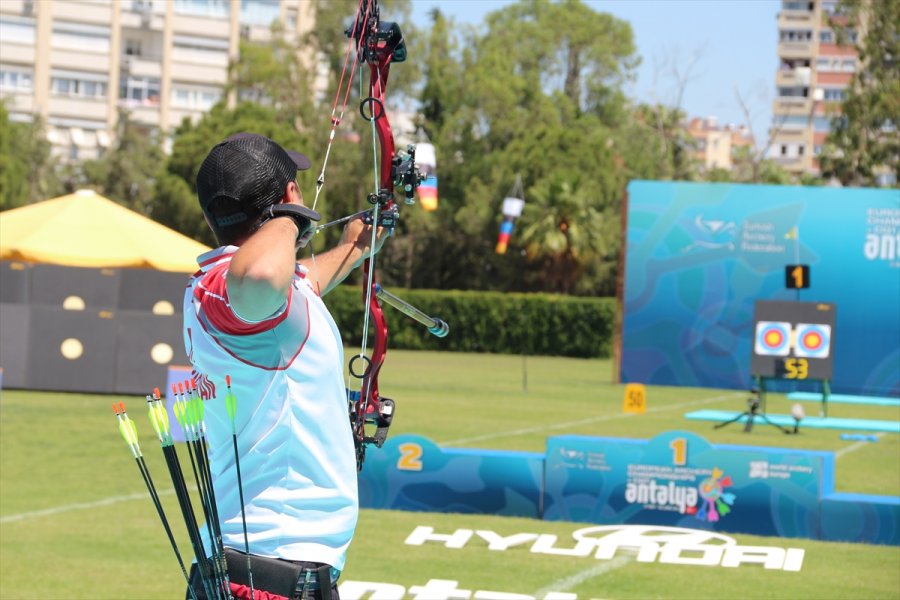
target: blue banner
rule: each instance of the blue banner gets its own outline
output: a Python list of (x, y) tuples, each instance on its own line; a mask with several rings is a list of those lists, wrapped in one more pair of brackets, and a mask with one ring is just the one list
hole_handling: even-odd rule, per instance
[(638, 524), (672, 526), (788, 537), (820, 538), (819, 496), (833, 489), (833, 457), (832, 453), (755, 447), (712, 445), (694, 433), (673, 430), (648, 440), (570, 436), (548, 438), (545, 490), (545, 519), (608, 524)]
[(360, 503), (361, 507), (435, 512), (480, 513), (539, 518), (543, 473), (544, 455), (535, 453), (470, 449), (443, 449), (424, 437), (408, 434), (389, 439), (381, 449), (369, 447), (359, 479)]
[[(831, 389), (838, 393), (900, 396), (900, 195), (897, 190), (845, 189), (814, 187), (633, 181), (628, 188), (628, 219), (623, 322), (622, 381), (650, 384), (745, 389), (752, 385), (749, 368), (753, 336), (753, 311), (755, 300), (794, 300), (835, 303), (838, 318), (834, 333), (834, 374)], [(788, 290), (785, 284), (786, 265), (810, 265), (810, 289)]]

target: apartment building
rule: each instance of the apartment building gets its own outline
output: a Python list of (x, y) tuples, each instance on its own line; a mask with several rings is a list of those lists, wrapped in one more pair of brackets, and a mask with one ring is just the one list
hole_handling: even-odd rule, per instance
[(45, 120), (54, 155), (70, 162), (94, 158), (113, 142), (121, 107), (128, 110), (133, 120), (148, 131), (162, 132), (163, 143), (184, 117), (196, 120), (223, 97), (229, 62), (238, 57), (240, 39), (259, 41), (269, 38), (272, 21), (280, 21), (289, 36), (298, 36), (310, 29), (313, 22), (312, 3), (307, 0), (1, 0), (0, 5), (0, 92), (13, 120), (29, 120), (39, 113)]
[(783, 0), (777, 23), (779, 32), (778, 53), (780, 64), (776, 77), (776, 96), (773, 107), (773, 121), (770, 136), (772, 140), (768, 155), (788, 171), (795, 174), (808, 173), (819, 174), (819, 167), (817, 159), (830, 129), (831, 120), (840, 110), (840, 103), (846, 98), (846, 89), (860, 63), (855, 49), (849, 46), (839, 46), (831, 26), (832, 19), (845, 18), (837, 14), (839, 0)]
[(743, 147), (754, 148), (755, 144), (752, 134), (745, 125), (738, 126), (732, 125), (719, 126), (716, 117), (706, 118), (694, 118), (688, 124), (687, 131), (695, 143), (693, 156), (707, 171), (718, 168), (729, 170), (733, 167), (734, 152)]

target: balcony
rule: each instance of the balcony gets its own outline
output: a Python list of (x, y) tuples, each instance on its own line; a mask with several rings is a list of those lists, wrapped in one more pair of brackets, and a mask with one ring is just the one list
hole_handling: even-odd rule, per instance
[(798, 68), (786, 70), (779, 70), (776, 75), (776, 86), (781, 87), (791, 87), (808, 86), (811, 79), (811, 69), (808, 67), (798, 67)]
[(155, 127), (160, 126), (160, 108), (158, 104), (144, 104), (134, 103), (123, 99), (119, 99), (119, 106), (128, 109), (130, 119), (139, 124)]
[(121, 15), (121, 24), (123, 28), (134, 29), (148, 31), (163, 31), (164, 25), (165, 15), (149, 11), (151, 10), (131, 11), (122, 10)]
[(772, 138), (772, 147), (777, 146), (784, 143), (795, 144), (801, 143), (806, 145), (810, 140), (810, 131), (811, 123), (808, 128), (798, 129), (792, 129), (778, 128), (778, 116), (773, 119), (773, 126), (770, 131)]
[(213, 38), (230, 39), (230, 25), (228, 17), (218, 18), (214, 16), (209, 17), (205, 17), (181, 14), (175, 14), (173, 20), (173, 29), (175, 33), (182, 33), (188, 35), (195, 35), (199, 32), (203, 32), (203, 36)]
[(109, 72), (110, 64), (110, 55), (97, 52), (57, 49), (53, 48), (50, 54), (50, 63), (52, 68), (71, 69), (71, 70), (97, 72), (105, 74)]
[(814, 13), (810, 11), (802, 10), (783, 10), (778, 13), (777, 21), (779, 29), (791, 29), (804, 28), (813, 29), (815, 24)]
[(4, 63), (21, 64), (34, 64), (35, 60), (35, 46), (6, 41), (4, 39), (2, 50), (2, 59)]
[(149, 77), (158, 79), (161, 78), (161, 63), (159, 58), (153, 58), (141, 56), (130, 55), (122, 56), (120, 65), (123, 73), (137, 77)]
[(811, 41), (793, 41), (779, 42), (778, 49), (778, 56), (784, 58), (803, 58), (807, 59), (813, 56), (814, 43)]
[(32, 90), (26, 90), (8, 89), (4, 88), (0, 90), (0, 96), (6, 104), (6, 107), (9, 112), (33, 113), (34, 109), (34, 96)]
[(813, 99), (808, 97), (777, 97), (773, 103), (773, 113), (776, 119), (778, 115), (793, 116), (811, 115), (813, 108)]
[(220, 88), (227, 79), (227, 65), (223, 66), (214, 66), (200, 65), (173, 61), (172, 66), (172, 79), (184, 83), (211, 85)]
[(54, 20), (73, 21), (79, 23), (92, 23), (108, 27), (112, 20), (112, 3), (64, 2), (54, 2), (52, 9)]
[(108, 113), (107, 104), (107, 98), (81, 98), (69, 96), (51, 96), (48, 103), (49, 115), (53, 117), (66, 117), (102, 121), (106, 121)]

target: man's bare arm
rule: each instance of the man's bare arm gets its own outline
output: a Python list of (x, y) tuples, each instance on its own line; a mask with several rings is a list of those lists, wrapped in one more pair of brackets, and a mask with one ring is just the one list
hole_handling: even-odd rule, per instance
[(268, 221), (245, 241), (234, 254), (227, 273), (226, 288), (232, 308), (237, 315), (248, 321), (260, 321), (272, 315), (285, 303), (295, 272), (295, 244), (298, 233), (297, 226), (288, 218), (276, 218)]

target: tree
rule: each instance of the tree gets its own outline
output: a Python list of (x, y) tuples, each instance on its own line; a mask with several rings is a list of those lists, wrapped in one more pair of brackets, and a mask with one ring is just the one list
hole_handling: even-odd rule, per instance
[(854, 45), (859, 57), (860, 67), (853, 77), (847, 90), (847, 95), (840, 107), (840, 114), (835, 116), (820, 162), (824, 175), (837, 178), (844, 185), (878, 185), (878, 175), (884, 173), (892, 177), (896, 187), (900, 155), (900, 139), (896, 133), (900, 114), (900, 2), (893, 0), (841, 0), (836, 14), (831, 17), (831, 23), (838, 36), (838, 42), (843, 44), (849, 40), (855, 27), (860, 35)]
[[(208, 244), (214, 243), (212, 235), (204, 221), (196, 197), (196, 175), (202, 162), (212, 147), (232, 134), (243, 132), (255, 132), (271, 138), (286, 148), (303, 151), (308, 145), (308, 138), (300, 133), (288, 122), (279, 119), (274, 108), (252, 103), (240, 103), (233, 109), (229, 109), (221, 101), (196, 123), (186, 119), (176, 128), (171, 155), (168, 161), (165, 172), (160, 174), (156, 189), (158, 206), (153, 215), (162, 223)], [(303, 174), (298, 177), (304, 190), (308, 190), (309, 174)]]
[(131, 120), (126, 111), (121, 111), (118, 120), (118, 130), (114, 147), (98, 159), (85, 162), (82, 166), (82, 172), (87, 183), (97, 186), (102, 194), (127, 207), (146, 216), (152, 217), (154, 211), (156, 184), (157, 178), (161, 175), (164, 163), (164, 156), (155, 137)]
[(0, 211), (46, 199), (61, 190), (61, 185), (56, 173), (57, 163), (51, 155), (51, 144), (46, 138), (43, 121), (39, 115), (34, 115), (32, 122), (14, 122), (10, 120), (8, 111), (4, 103), (0, 101), (0, 129), (3, 133), (0, 137)]
[(584, 275), (587, 265), (608, 258), (617, 245), (619, 220), (611, 206), (604, 210), (595, 198), (592, 184), (577, 177), (547, 177), (531, 190), (523, 218), (525, 224), (521, 230), (521, 239), (529, 259), (540, 263), (542, 272), (551, 291), (568, 294), (574, 291), (577, 283)]
[[(635, 63), (632, 34), (629, 25), (575, 0), (560, 1), (530, 0), (508, 6), (487, 16), (487, 31), (460, 31), (438, 13), (434, 14), (434, 36), (428, 38), (428, 47), (438, 49), (427, 55), (425, 70), (428, 77), (421, 99), (427, 110), (423, 124), (438, 152), (441, 205), (436, 217), (441, 221), (429, 243), (422, 244), (414, 279), (417, 284), (439, 287), (530, 290), (555, 288), (577, 293), (597, 293), (605, 284), (594, 277), (610, 277), (603, 270), (582, 268), (591, 261), (614, 264), (616, 234), (605, 241), (607, 254), (584, 251), (581, 235), (571, 236), (568, 250), (558, 250), (559, 223), (585, 215), (616, 214), (628, 177), (616, 144), (616, 126), (625, 106), (621, 88)], [(540, 201), (522, 215), (509, 252), (502, 257), (493, 253), (502, 199), (519, 175), (526, 190), (535, 190)], [(449, 31), (459, 33), (462, 43), (441, 49)], [(561, 281), (552, 281), (547, 269), (555, 264), (566, 271)], [(548, 219), (556, 223), (547, 235), (539, 234)], [(446, 64), (448, 54), (462, 65)], [(530, 232), (528, 244), (522, 242), (525, 230)], [(527, 192), (526, 207), (531, 207), (531, 191)], [(571, 197), (585, 204), (586, 214)]]

